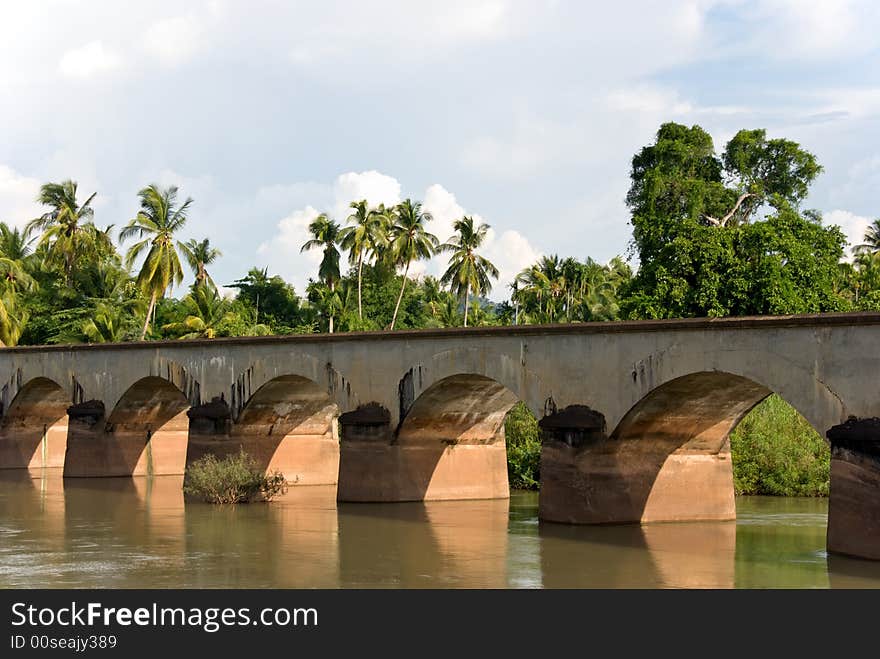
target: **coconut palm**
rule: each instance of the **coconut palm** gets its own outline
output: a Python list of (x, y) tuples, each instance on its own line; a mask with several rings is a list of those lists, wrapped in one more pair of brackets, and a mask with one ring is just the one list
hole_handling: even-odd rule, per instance
[(232, 315), (230, 311), (228, 302), (221, 297), (216, 289), (203, 285), (194, 285), (190, 293), (183, 301), (189, 313), (183, 321), (163, 325), (163, 330), (179, 334), (179, 339), (212, 338), (216, 336), (217, 326), (222, 322), (231, 319)]
[(28, 239), (23, 232), (16, 227), (12, 228), (4, 222), (0, 222), (0, 255), (16, 261), (22, 262), (30, 256), (33, 252), (32, 248), (33, 238)]
[(565, 292), (565, 282), (558, 256), (544, 256), (535, 264), (521, 271), (516, 279), (519, 286), (516, 294), (525, 314), (530, 321), (545, 322), (554, 322), (560, 314), (559, 309), (559, 304)]
[(880, 253), (880, 218), (873, 221), (868, 227), (864, 235), (864, 243), (856, 246), (852, 251), (857, 254), (875, 254)]
[(0, 340), (4, 346), (16, 346), (29, 318), (29, 314), (20, 303), (19, 292), (34, 290), (35, 282), (25, 271), (20, 261), (2, 256), (0, 260)]
[(410, 199), (406, 199), (395, 207), (393, 214), (393, 222), (390, 228), (390, 255), (396, 267), (404, 267), (403, 279), (390, 326), (391, 331), (394, 328), (408, 278), (408, 274), (411, 263), (415, 260), (430, 258), (436, 251), (438, 244), (437, 237), (426, 231), (425, 224), (433, 219), (430, 213), (421, 211), (421, 204)]
[[(337, 247), (340, 237), (340, 227), (338, 223), (332, 220), (325, 214), (320, 214), (309, 226), (309, 231), (313, 237), (301, 246), (301, 252), (312, 249), (323, 249), (323, 257), (319, 266), (318, 277), (328, 287), (331, 298), (335, 291), (335, 287), (340, 278), (340, 253)], [(334, 333), (334, 318), (336, 306), (332, 305), (328, 308), (329, 322), (329, 332)]]
[(422, 283), (422, 292), (424, 300), (431, 314), (432, 318), (437, 318), (438, 312), (440, 306), (448, 295), (448, 292), (441, 290), (440, 283), (434, 276), (426, 276)]
[(358, 288), (358, 311), (359, 319), (363, 321), (362, 302), (362, 273), (364, 261), (376, 255), (387, 240), (387, 227), (388, 217), (383, 205), (374, 209), (369, 208), (366, 199), (349, 204), (354, 212), (348, 216), (347, 221), (350, 225), (342, 229), (339, 234), (340, 244), (343, 249), (348, 250), (350, 265), (357, 265)]
[(59, 183), (46, 183), (41, 188), (36, 201), (50, 209), (41, 216), (30, 221), (25, 227), (24, 236), (29, 237), (35, 230), (43, 231), (37, 246), (48, 245), (48, 257), (62, 263), (66, 283), (70, 285), (77, 257), (88, 243), (94, 242), (96, 237), (94, 226), (88, 222), (94, 214), (91, 204), (97, 193), (90, 195), (84, 203), (80, 204), (77, 199), (77, 182), (70, 180)]
[(441, 282), (449, 286), (452, 293), (459, 298), (464, 298), (464, 326), (467, 327), (468, 319), (470, 294), (485, 296), (491, 291), (492, 286), (491, 279), (498, 279), (499, 270), (487, 259), (476, 252), (484, 242), (490, 225), (482, 223), (475, 227), (473, 217), (465, 216), (455, 222), (453, 226), (457, 234), (439, 247), (438, 251), (452, 253), (447, 269), (441, 278)]
[(140, 338), (144, 340), (158, 298), (163, 296), (168, 289), (183, 280), (183, 271), (177, 249), (182, 247), (181, 241), (175, 241), (174, 236), (185, 224), (192, 199), (188, 197), (182, 205), (177, 205), (178, 188), (173, 186), (163, 189), (154, 184), (141, 189), (138, 194), (141, 201), (141, 211), (120, 231), (120, 242), (135, 236), (141, 240), (129, 248), (126, 257), (126, 267), (130, 267), (145, 251), (146, 255), (137, 277), (137, 284), (144, 293), (151, 296)]
[(206, 238), (199, 242), (192, 239), (180, 245), (181, 252), (191, 268), (195, 277), (195, 285), (200, 286), (209, 285), (216, 288), (216, 285), (208, 273), (206, 267), (218, 259), (223, 253), (218, 249), (210, 246), (210, 240)]

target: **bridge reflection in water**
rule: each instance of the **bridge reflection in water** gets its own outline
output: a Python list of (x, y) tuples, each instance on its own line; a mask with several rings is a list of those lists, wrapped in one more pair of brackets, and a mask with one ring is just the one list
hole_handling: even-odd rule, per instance
[(824, 541), (827, 505), (823, 500), (738, 499), (738, 521), (608, 526), (570, 526), (537, 522), (537, 495), (515, 492), (511, 499), (387, 504), (337, 504), (335, 486), (296, 487), (273, 504), (220, 507), (184, 501), (180, 477), (65, 479), (52, 469), (0, 471), (0, 587), (285, 587), (446, 587), (469, 588), (539, 587), (564, 588), (678, 587), (697, 588), (760, 587), (880, 587), (880, 564), (825, 554)]

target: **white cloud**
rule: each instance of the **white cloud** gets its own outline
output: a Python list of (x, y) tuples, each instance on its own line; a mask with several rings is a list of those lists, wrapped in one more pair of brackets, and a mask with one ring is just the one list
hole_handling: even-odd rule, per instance
[(144, 46), (146, 50), (167, 65), (174, 65), (182, 63), (190, 58), (200, 49), (203, 32), (200, 21), (195, 15), (190, 15), (177, 16), (161, 20), (150, 26), (144, 36)]
[(36, 201), (40, 186), (40, 182), (36, 179), (20, 175), (8, 166), (0, 165), (0, 220), (4, 221), (11, 225), (21, 228), (30, 220), (41, 214), (40, 208)]
[(83, 79), (98, 76), (119, 69), (123, 63), (120, 56), (103, 45), (102, 41), (93, 41), (80, 47), (67, 51), (61, 56), (58, 67), (60, 72), (66, 77)]
[(845, 252), (845, 259), (851, 260), (853, 247), (864, 242), (864, 236), (866, 231), (872, 220), (867, 217), (857, 215), (849, 211), (837, 209), (824, 214), (823, 218), (825, 225), (836, 225), (840, 227), (847, 238), (849, 245)]
[(850, 56), (872, 49), (875, 43), (877, 10), (876, 4), (869, 1), (849, 0), (762, 0), (754, 4), (754, 10), (747, 5), (743, 10), (744, 14), (753, 20), (753, 48), (775, 58), (786, 59), (821, 59), (837, 56)]
[(692, 112), (694, 108), (692, 104), (680, 98), (676, 90), (656, 86), (644, 85), (638, 85), (630, 87), (616, 89), (607, 94), (606, 99), (609, 108), (613, 111), (622, 111), (657, 114), (680, 115)]
[(349, 203), (353, 201), (366, 200), (370, 206), (376, 206), (380, 204), (387, 206), (393, 206), (401, 201), (401, 185), (396, 179), (374, 170), (359, 173), (351, 172), (340, 175), (334, 183), (333, 188), (334, 203), (332, 210), (335, 219), (342, 225), (350, 213)]

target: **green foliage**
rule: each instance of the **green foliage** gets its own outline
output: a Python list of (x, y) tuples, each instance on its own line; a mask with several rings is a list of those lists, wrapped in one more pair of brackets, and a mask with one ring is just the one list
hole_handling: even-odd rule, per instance
[(252, 310), (252, 324), (263, 324), (271, 329), (271, 334), (287, 334), (294, 333), (293, 328), (304, 325), (310, 325), (314, 315), (302, 308), (300, 299), (297, 295), (293, 286), (286, 282), (278, 275), (269, 276), (266, 269), (251, 268), (245, 277), (235, 281), (230, 287), (239, 289), (237, 300), (245, 309)]
[[(619, 318), (618, 290), (630, 280), (632, 273), (628, 265), (618, 256), (603, 266), (589, 258), (582, 263), (573, 258), (560, 259), (557, 255), (544, 256), (536, 263), (520, 272), (514, 283), (511, 297), (515, 322), (519, 324), (611, 320)], [(509, 316), (509, 309), (504, 312)]]
[[(817, 212), (798, 210), (811, 184), (821, 170), (813, 155), (788, 140), (767, 140), (763, 130), (741, 131), (729, 142), (722, 157), (716, 156), (711, 138), (701, 127), (666, 123), (659, 129), (655, 143), (644, 148), (634, 157), (627, 203), (632, 213), (633, 247), (641, 263), (637, 274), (622, 291), (624, 315), (633, 318), (657, 318), (802, 313), (843, 310), (849, 306), (836, 291), (845, 238), (838, 227), (824, 227)], [(759, 218), (762, 209), (770, 210)]]
[(258, 466), (254, 459), (242, 450), (236, 455), (230, 455), (221, 459), (209, 454), (190, 464), (186, 469), (184, 491), (188, 495), (199, 498), (209, 503), (224, 504), (249, 503), (255, 501), (268, 501), (287, 490), (284, 475), (277, 471), (266, 475)]
[(538, 489), (540, 481), (540, 466), (541, 444), (537, 420), (525, 404), (518, 401), (505, 417), (505, 437), (507, 449), (508, 471), (508, 478), (510, 487), (516, 489)]
[(829, 491), (830, 451), (827, 443), (797, 411), (776, 395), (771, 395), (751, 411), (738, 425), (730, 436), (735, 488), (738, 494), (758, 494), (782, 496), (827, 496)]

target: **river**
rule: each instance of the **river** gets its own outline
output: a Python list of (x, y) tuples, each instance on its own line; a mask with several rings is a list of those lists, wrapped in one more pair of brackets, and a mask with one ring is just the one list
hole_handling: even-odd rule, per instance
[(299, 487), (272, 503), (222, 507), (183, 501), (180, 477), (85, 479), (62, 479), (58, 474), (12, 470), (0, 471), (0, 588), (166, 588), (189, 587), (367, 588), (376, 587), (531, 588), (550, 587), (609, 588), (706, 587), (775, 588), (880, 587), (880, 564), (825, 554), (826, 500), (744, 497), (737, 500), (738, 521), (729, 522), (583, 527), (538, 523), (536, 493), (515, 492), (510, 500), (387, 504), (336, 504), (334, 487)]

